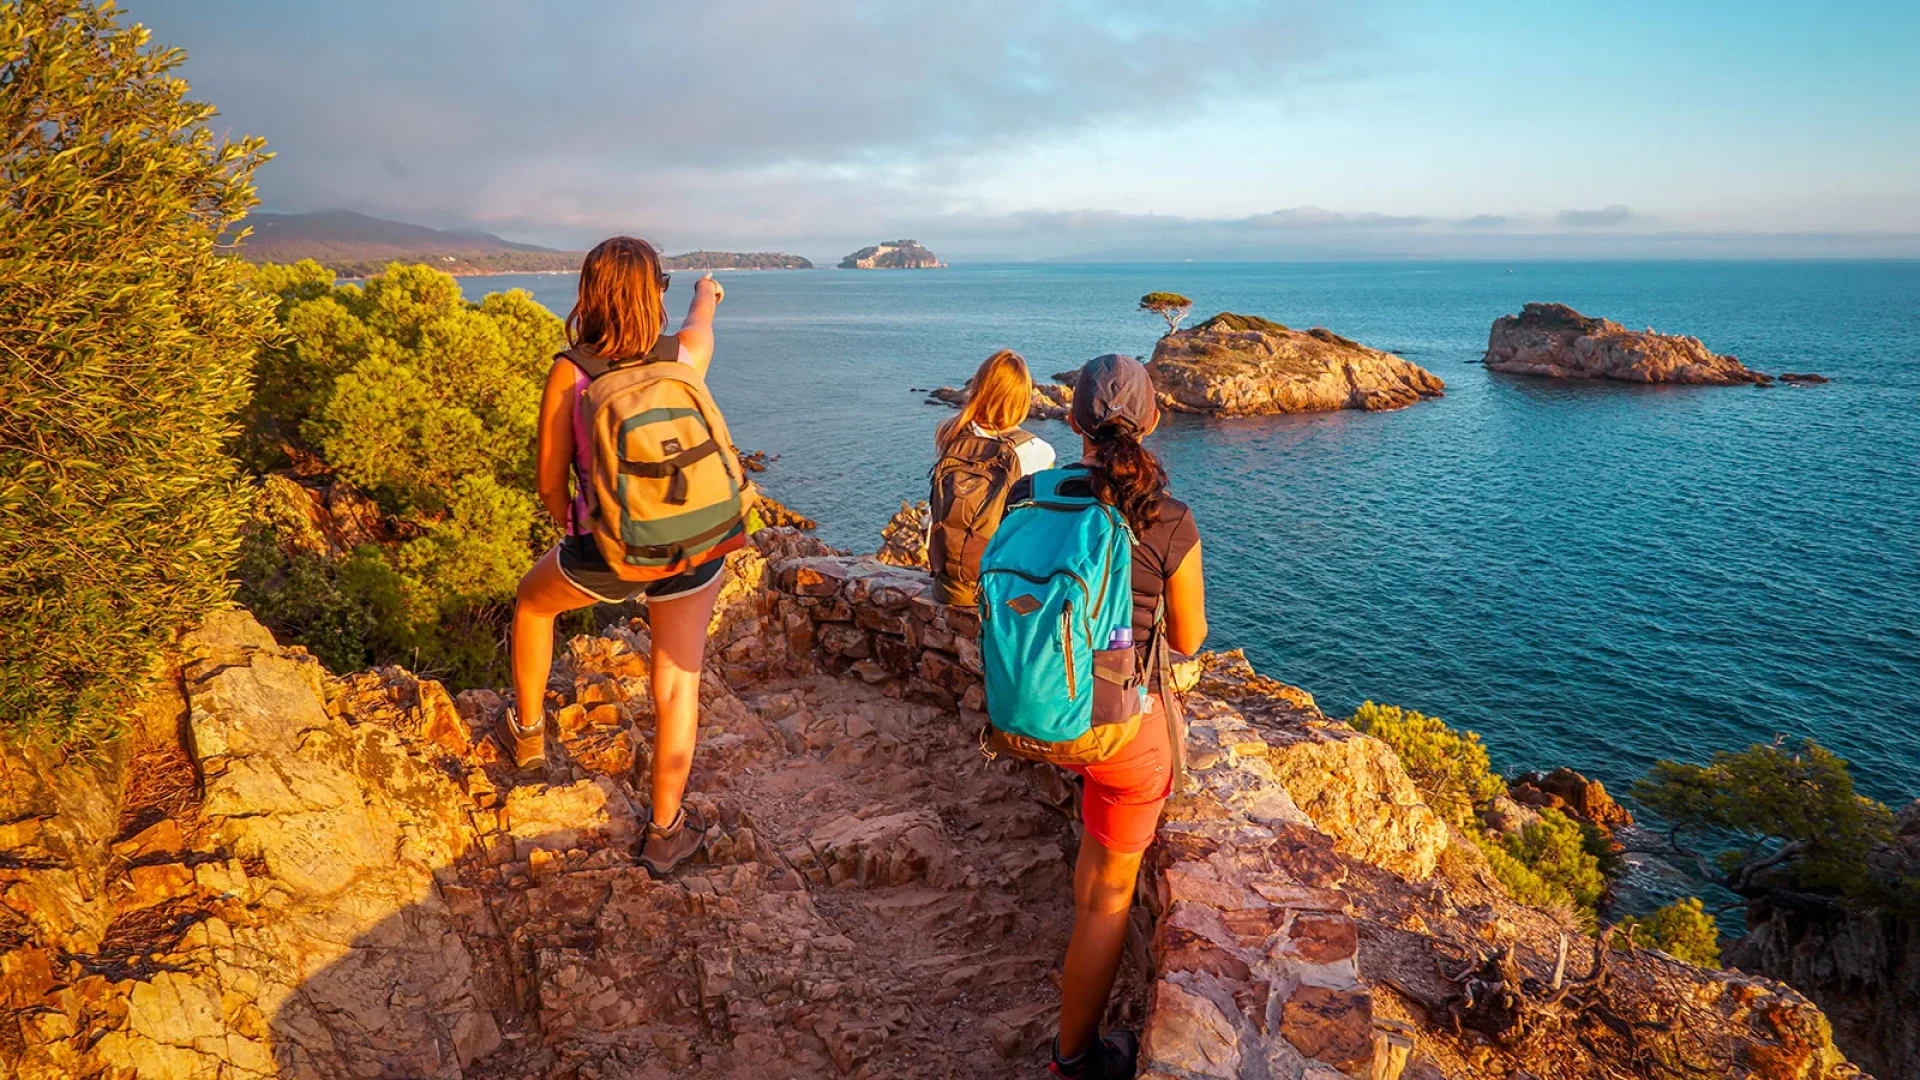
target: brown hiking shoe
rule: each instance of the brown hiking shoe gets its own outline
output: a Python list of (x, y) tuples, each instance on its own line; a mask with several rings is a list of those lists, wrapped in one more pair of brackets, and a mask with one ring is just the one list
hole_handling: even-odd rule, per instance
[(503, 717), (503, 725), (498, 732), (499, 740), (516, 767), (522, 770), (544, 769), (544, 720), (529, 727), (521, 727), (516, 710), (510, 706)]
[(683, 803), (676, 820), (669, 826), (662, 827), (649, 822), (639, 861), (657, 878), (667, 876), (683, 862), (704, 847), (706, 824), (698, 811)]

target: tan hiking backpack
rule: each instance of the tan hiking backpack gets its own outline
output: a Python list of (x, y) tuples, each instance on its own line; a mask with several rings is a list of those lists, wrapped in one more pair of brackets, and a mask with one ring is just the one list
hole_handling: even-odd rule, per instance
[(579, 347), (561, 353), (591, 380), (582, 393), (581, 408), (591, 449), (591, 470), (578, 481), (590, 488), (591, 521), (575, 523), (589, 529), (613, 573), (633, 581), (659, 580), (681, 574), (745, 546), (750, 490), (724, 420), (699, 371), (680, 361), (678, 336), (663, 334), (643, 358), (608, 360)]

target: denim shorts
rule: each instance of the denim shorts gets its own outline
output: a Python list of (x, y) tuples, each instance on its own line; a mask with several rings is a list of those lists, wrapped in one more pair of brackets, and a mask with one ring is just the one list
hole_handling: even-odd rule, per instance
[(604, 603), (619, 603), (629, 599), (670, 600), (698, 593), (713, 584), (724, 567), (725, 559), (715, 559), (674, 577), (648, 581), (632, 581), (617, 576), (605, 560), (592, 535), (579, 535), (566, 537), (557, 547), (558, 565), (563, 576), (579, 590)]

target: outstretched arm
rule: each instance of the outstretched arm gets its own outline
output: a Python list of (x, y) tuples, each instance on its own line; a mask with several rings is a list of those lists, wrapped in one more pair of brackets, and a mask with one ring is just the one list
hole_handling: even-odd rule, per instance
[(693, 298), (677, 336), (686, 355), (686, 361), (704, 376), (710, 363), (714, 349), (713, 320), (717, 306), (725, 296), (725, 288), (708, 273), (695, 281)]

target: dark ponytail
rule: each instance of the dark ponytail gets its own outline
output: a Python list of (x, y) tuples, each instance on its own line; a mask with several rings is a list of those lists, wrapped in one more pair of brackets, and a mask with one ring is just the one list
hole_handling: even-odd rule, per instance
[(1142, 443), (1129, 425), (1122, 423), (1102, 424), (1087, 436), (1092, 445), (1090, 483), (1095, 497), (1119, 510), (1139, 537), (1158, 520), (1159, 503), (1167, 488), (1168, 476), (1158, 459)]

